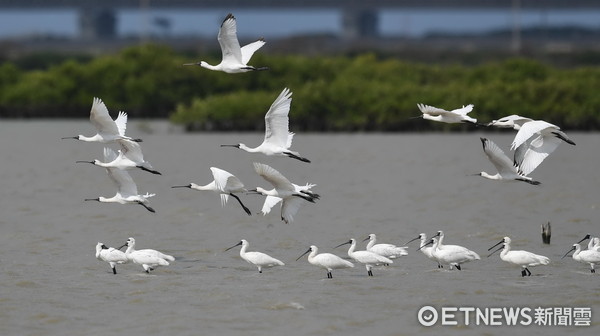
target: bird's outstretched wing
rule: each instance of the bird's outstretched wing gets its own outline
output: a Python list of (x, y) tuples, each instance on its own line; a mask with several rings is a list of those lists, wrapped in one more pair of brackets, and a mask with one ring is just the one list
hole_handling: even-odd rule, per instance
[(141, 163), (144, 162), (144, 159), (141, 147), (138, 143), (127, 139), (119, 139), (118, 142), (121, 148), (121, 152), (122, 152), (124, 156), (137, 163)]
[(116, 168), (106, 168), (109, 177), (118, 188), (118, 192), (121, 196), (125, 198), (131, 196), (138, 196), (137, 186), (130, 175), (127, 171)]
[(417, 104), (418, 107), (423, 114), (427, 114), (435, 116), (452, 113), (451, 112), (443, 109), (432, 106), (421, 104)]
[(107, 163), (114, 161), (118, 156), (111, 148), (105, 146), (103, 156), (104, 154), (104, 162)]
[(517, 172), (516, 168), (513, 165), (513, 163), (499, 147), (492, 141), (486, 138), (481, 138), (482, 143), (484, 152), (487, 156), (491, 163), (495, 166), (497, 170), (501, 175), (506, 174), (516, 174)]
[(548, 136), (538, 135), (538, 136), (526, 141), (516, 149), (514, 157), (514, 165), (518, 167), (519, 172), (524, 175), (528, 175), (540, 165), (558, 146), (562, 140), (553, 136)]
[(119, 135), (124, 136), (126, 131), (126, 128), (128, 117), (127, 113), (123, 112), (124, 111), (119, 111), (118, 117), (114, 121), (117, 127), (119, 134)]
[(262, 47), (266, 42), (265, 42), (264, 38), (261, 38), (256, 41), (248, 44), (242, 47), (241, 48), (241, 59), (243, 64), (247, 64), (255, 52), (256, 51)]
[(295, 190), (293, 184), (284, 176), (276, 170), (269, 166), (265, 164), (254, 162), (254, 168), (257, 173), (258, 174), (270, 183), (276, 188), (285, 190), (294, 191)]
[(211, 171), (213, 175), (216, 187), (223, 192), (239, 190), (242, 190), (244, 187), (243, 183), (234, 175), (224, 170), (214, 167), (210, 167)]
[(289, 132), (289, 113), (292, 99), (291, 98), (292, 93), (288, 88), (284, 88), (280, 94), (272, 104), (265, 116), (265, 134), (264, 143), (268, 143), (280, 147), (289, 148), (291, 145), (294, 133)]
[(474, 105), (472, 104), (470, 104), (454, 110), (453, 110), (450, 112), (455, 113), (461, 115), (466, 115), (473, 110)]
[(224, 20), (221, 25), (218, 35), (218, 41), (220, 45), (222, 53), (222, 61), (225, 62), (242, 63), (242, 55), (241, 50), (237, 36), (237, 32), (236, 21), (235, 17), (230, 13), (229, 13)]
[(511, 145), (511, 150), (514, 150), (537, 133), (541, 132), (548, 128), (552, 128), (559, 129), (558, 127), (545, 121), (541, 120), (535, 120), (533, 121), (527, 122), (521, 126), (514, 139)]
[[(94, 98), (92, 107), (90, 113), (90, 120), (99, 133), (120, 134), (120, 131), (115, 122), (110, 116), (107, 108), (103, 102), (100, 98)], [(125, 124), (126, 122), (126, 116), (125, 118)]]
[(278, 197), (272, 196), (267, 196), (264, 201), (263, 206), (261, 210), (262, 214), (265, 215), (269, 214), (272, 208), (280, 202), (282, 201), (282, 199)]
[(302, 205), (305, 201), (298, 197), (293, 197), (285, 200), (282, 205), (281, 212), (281, 216), (285, 223), (288, 224), (292, 222), (296, 214)]

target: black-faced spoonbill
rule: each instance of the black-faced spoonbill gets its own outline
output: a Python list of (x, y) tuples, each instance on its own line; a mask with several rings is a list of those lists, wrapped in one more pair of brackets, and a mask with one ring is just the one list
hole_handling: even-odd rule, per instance
[(158, 266), (166, 266), (170, 265), (168, 261), (174, 261), (175, 259), (173, 256), (165, 254), (159, 251), (151, 249), (135, 250), (135, 239), (130, 237), (125, 244), (118, 248), (126, 247), (127, 245), (127, 249), (125, 253), (128, 259), (134, 262), (134, 263), (142, 265), (146, 273), (151, 273), (149, 272)]
[(104, 243), (98, 242), (96, 246), (96, 255), (95, 253), (96, 258), (103, 261), (108, 262), (113, 272), (113, 274), (117, 274), (116, 268), (116, 264), (123, 264), (129, 261), (125, 253), (119, 250), (112, 247), (107, 247)]
[(443, 244), (445, 235), (443, 231), (439, 230), (436, 234), (432, 236), (432, 238), (439, 237), (437, 244), (434, 241), (432, 242), (433, 246), (432, 252), (433, 256), (437, 259), (440, 264), (450, 264), (450, 270), (454, 265), (459, 270), (461, 270), (461, 264), (475, 260), (479, 260), (480, 256), (476, 253), (462, 246), (458, 245), (447, 245)]
[(212, 191), (218, 193), (221, 198), (221, 203), (223, 207), (228, 201), (229, 196), (234, 197), (239, 203), (247, 214), (251, 216), (251, 211), (246, 207), (235, 193), (247, 192), (242, 182), (234, 175), (222, 169), (214, 167), (210, 167), (214, 180), (210, 183), (203, 186), (193, 183), (187, 185), (177, 186), (172, 186), (172, 188), (188, 188), (203, 191)]
[(519, 130), (521, 126), (527, 122), (534, 120), (529, 118), (516, 115), (511, 115), (495, 120), (484, 125), (489, 127), (492, 126), (503, 128), (512, 128), (516, 130)]
[(536, 181), (524, 174), (520, 173), (513, 163), (497, 145), (491, 140), (484, 138), (480, 138), (482, 143), (484, 152), (490, 161), (496, 168), (498, 172), (494, 175), (489, 174), (486, 172), (475, 174), (491, 180), (510, 181), (519, 181), (526, 182), (533, 185), (537, 185), (542, 184), (538, 181)]
[(108, 110), (100, 98), (94, 98), (90, 114), (90, 120), (97, 130), (97, 134), (91, 137), (87, 137), (83, 135), (80, 135), (72, 137), (64, 137), (61, 139), (75, 139), (87, 142), (94, 142), (109, 143), (121, 139), (126, 139), (137, 142), (141, 142), (141, 139), (133, 139), (125, 135), (127, 120), (127, 114), (121, 111), (116, 119), (114, 121), (110, 116)]
[(433, 247), (426, 244), (429, 242), (425, 233), (421, 233), (416, 237), (412, 239), (408, 242), (405, 244), (407, 245), (413, 241), (418, 240), (420, 240), (420, 246), (418, 250), (420, 250), (425, 256), (431, 260), (436, 261), (438, 264), (438, 268), (443, 268), (443, 267), (437, 260), (433, 255)]
[(289, 119), (288, 115), (290, 110), (291, 100), (292, 93), (286, 87), (275, 100), (269, 109), (265, 116), (265, 136), (263, 142), (257, 148), (251, 148), (242, 143), (234, 145), (221, 145), (221, 147), (234, 147), (250, 153), (262, 153), (268, 156), (285, 156), (309, 163), (311, 161), (301, 156), (298, 152), (289, 150), (295, 133), (289, 132)]
[(265, 267), (265, 268), (279, 266), (284, 266), (285, 264), (281, 261), (261, 252), (248, 252), (246, 251), (249, 245), (248, 241), (242, 239), (239, 243), (226, 249), (225, 252), (233, 248), (241, 245), (240, 253), (240, 257), (249, 263), (255, 265), (258, 269), (259, 273), (262, 273), (262, 268)]
[(356, 245), (356, 239), (351, 239), (344, 243), (337, 245), (335, 248), (345, 245), (350, 244), (350, 248), (348, 250), (348, 256), (357, 262), (365, 264), (369, 276), (373, 276), (372, 267), (378, 265), (392, 264), (394, 262), (390, 259), (373, 252), (367, 251), (355, 251)]
[(185, 66), (192, 65), (197, 65), (215, 71), (222, 71), (228, 73), (239, 73), (253, 71), (268, 70), (268, 67), (255, 67), (247, 65), (253, 54), (267, 42), (262, 38), (243, 47), (240, 46), (237, 35), (236, 19), (230, 12), (222, 23), (218, 35), (218, 41), (220, 45), (222, 53), (222, 61), (217, 65), (213, 66), (204, 61), (193, 63), (184, 64)]
[(439, 108), (427, 105), (421, 104), (416, 104), (422, 113), (422, 118), (424, 119), (447, 123), (468, 123), (477, 124), (477, 119), (468, 116), (467, 114), (472, 111), (473, 107), (473, 103), (455, 110), (449, 111)]
[(308, 256), (308, 261), (313, 265), (327, 269), (327, 278), (332, 279), (332, 270), (334, 269), (351, 268), (355, 265), (349, 261), (343, 259), (336, 255), (329, 253), (324, 253), (318, 254), (318, 248), (312, 244), (309, 249), (296, 259), (296, 261), (303, 257), (305, 255), (310, 252)]
[[(265, 216), (270, 213), (271, 209), (276, 205), (282, 201), (282, 199), (278, 197), (274, 196), (266, 196), (263, 206), (260, 212)], [(317, 185), (308, 183), (304, 186), (300, 186), (292, 183), (296, 192), (303, 193), (315, 198), (315, 199), (319, 199), (320, 195), (314, 193), (310, 190), (313, 187)], [(293, 220), (293, 216), (290, 216), (289, 221)], [(297, 200), (301, 203), (303, 202)]]
[(406, 252), (406, 247), (401, 247), (391, 244), (382, 244), (384, 243), (376, 244), (377, 238), (375, 234), (369, 234), (363, 241), (370, 240), (366, 247), (367, 251), (373, 252), (390, 259), (394, 259), (399, 257), (408, 255), (407, 250)]
[(124, 139), (123, 140), (117, 140), (121, 147), (118, 156), (111, 148), (105, 147), (104, 150), (104, 162), (96, 159), (92, 161), (75, 161), (78, 163), (89, 163), (106, 168), (130, 169), (137, 168), (149, 172), (153, 174), (162, 175), (161, 173), (153, 169), (152, 165), (149, 162), (145, 161), (139, 143)]
[(276, 170), (266, 164), (258, 163), (254, 163), (254, 168), (257, 173), (274, 186), (274, 189), (268, 190), (258, 187), (255, 189), (248, 191), (251, 192), (261, 194), (265, 196), (273, 196), (282, 199), (281, 218), (286, 224), (292, 222), (294, 216), (298, 211), (304, 200), (313, 203), (320, 196), (307, 190), (300, 190), (284, 176)]
[(109, 177), (118, 188), (117, 193), (112, 198), (101, 197), (90, 199), (85, 199), (85, 201), (96, 201), (106, 203), (133, 204), (139, 204), (145, 207), (149, 211), (154, 213), (156, 211), (151, 207), (149, 205), (147, 199), (156, 195), (147, 193), (144, 195), (138, 194), (137, 187), (135, 183), (127, 171), (116, 168), (105, 168)]
[(562, 141), (566, 142), (571, 145), (576, 144), (557, 126), (542, 120), (534, 120), (523, 124), (518, 131), (511, 145), (511, 150), (515, 150), (514, 160), (514, 164), (522, 174), (527, 175), (531, 172), (555, 150)]
[(492, 250), (495, 247), (502, 244), (498, 249), (490, 253), (488, 257), (492, 255), (496, 252), (502, 250), (500, 254), (500, 258), (504, 261), (512, 264), (520, 266), (522, 269), (521, 273), (522, 277), (531, 276), (531, 272), (529, 271), (528, 267), (532, 267), (540, 265), (546, 265), (550, 263), (550, 259), (547, 257), (539, 255), (526, 251), (521, 250), (513, 251), (511, 249), (511, 239), (508, 237), (504, 237), (501, 241), (496, 244), (488, 249), (488, 251)]

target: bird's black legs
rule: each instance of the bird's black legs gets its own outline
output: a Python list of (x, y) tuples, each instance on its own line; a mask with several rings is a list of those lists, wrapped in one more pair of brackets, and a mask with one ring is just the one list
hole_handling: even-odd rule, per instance
[(238, 196), (232, 193), (228, 194), (233, 197), (237, 200), (244, 210), (248, 215), (251, 215), (251, 211), (244, 205)]
[(527, 276), (531, 276), (531, 272), (527, 269), (529, 268), (525, 268), (526, 273), (527, 271)]
[(116, 267), (112, 267), (113, 274), (117, 274), (116, 269)]
[(331, 279), (332, 277), (332, 273), (330, 272), (327, 273), (327, 278)]
[(460, 271), (461, 270), (461, 266), (457, 264), (458, 265), (455, 265), (458, 270)]
[(147, 205), (140, 201), (138, 201), (138, 205), (139, 204), (143, 206), (149, 211), (155, 213), (155, 210), (151, 207), (147, 206)]
[(373, 276), (373, 274), (371, 270), (368, 270), (368, 276)]
[(303, 162), (310, 163), (311, 161), (303, 157), (301, 157), (290, 152), (284, 152), (283, 154), (287, 155), (288, 157), (293, 158), (299, 160)]

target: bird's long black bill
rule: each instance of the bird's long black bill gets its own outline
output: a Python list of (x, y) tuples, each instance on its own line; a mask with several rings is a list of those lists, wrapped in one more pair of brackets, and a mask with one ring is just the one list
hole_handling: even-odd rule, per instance
[(296, 259), (296, 261), (297, 261), (303, 257), (304, 255), (308, 254), (311, 250), (311, 248), (309, 248), (309, 249)]
[(228, 251), (238, 246), (242, 245), (242, 244), (241, 240), (240, 242), (226, 249), (225, 251)]
[(501, 241), (492, 246), (493, 247), (488, 248), (488, 251), (492, 250), (492, 249), (501, 244), (504, 243), (504, 239), (501, 240)]
[(353, 242), (349, 241), (346, 241), (348, 242), (345, 242), (334, 247), (335, 248), (337, 248), (344, 245), (350, 244)]
[(489, 257), (495, 253), (502, 250), (504, 247), (505, 246), (502, 246), (500, 247), (489, 254), (488, 255), (487, 257)]
[(403, 245), (406, 245), (412, 242), (420, 239), (421, 237), (419, 236), (417, 237), (412, 239)]
[(576, 250), (576, 247), (572, 247), (570, 250), (565, 253), (565, 255), (563, 255), (561, 259), (563, 259), (568, 256), (571, 252)]

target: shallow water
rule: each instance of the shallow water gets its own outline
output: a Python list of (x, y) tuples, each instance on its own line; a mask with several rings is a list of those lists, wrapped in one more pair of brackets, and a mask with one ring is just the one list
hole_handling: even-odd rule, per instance
[[(409, 335), (419, 333), (490, 335), (511, 332), (551, 335), (570, 333), (589, 335), (598, 331), (598, 318), (592, 314), (592, 327), (511, 326), (505, 327), (466, 325), (424, 327), (417, 321), (417, 313), (422, 306), (491, 308), (503, 307), (591, 307), (594, 315), (600, 301), (600, 275), (591, 275), (588, 266), (560, 256), (588, 232), (599, 236), (600, 194), (597, 174), (599, 134), (569, 133), (578, 146), (561, 145), (531, 176), (543, 183), (538, 187), (523, 183), (501, 183), (467, 175), (494, 169), (482, 152), (479, 136), (487, 136), (507, 151), (513, 132), (456, 134), (297, 134), (293, 148), (314, 162), (308, 164), (285, 158), (271, 158), (222, 147), (218, 144), (243, 142), (252, 147), (262, 142), (262, 134), (185, 134), (163, 122), (129, 124), (128, 135), (143, 138), (144, 155), (163, 176), (137, 171), (131, 173), (141, 193), (157, 193), (149, 202), (157, 211), (154, 215), (142, 207), (84, 202), (83, 198), (114, 195), (115, 191), (103, 169), (74, 161), (100, 158), (103, 145), (59, 139), (64, 136), (93, 133), (90, 123), (82, 121), (2, 121), (0, 125), (1, 181), (0, 226), (0, 335), (212, 335), (216, 334), (277, 335)], [(403, 244), (423, 231), (430, 235), (441, 229), (445, 231), (447, 244), (461, 244), (479, 253), (483, 259), (463, 265), (463, 271), (439, 269), (411, 244), (408, 256), (399, 259), (390, 267), (376, 267), (368, 278), (364, 266), (333, 271), (333, 279), (326, 279), (326, 271), (297, 259), (310, 245), (346, 257), (346, 248), (332, 248), (350, 238), (362, 239), (374, 232), (381, 242)], [(204, 185), (212, 180), (209, 167), (216, 166), (234, 173), (250, 188), (269, 185), (252, 171), (252, 161), (266, 162), (298, 184), (315, 183), (323, 199), (303, 207), (289, 226), (280, 221), (277, 209), (267, 216), (247, 216), (233, 199), (222, 209), (218, 195), (169, 187), (194, 182)], [(138, 264), (117, 265), (118, 275), (113, 275), (108, 265), (94, 258), (96, 242), (119, 247), (129, 236), (135, 237), (139, 248), (154, 248), (177, 257), (176, 261), (147, 275)], [(551, 257), (551, 265), (531, 268), (533, 276), (521, 279), (519, 269), (500, 261), (498, 254), (486, 259), (487, 249), (508, 234), (513, 240), (513, 249), (523, 249)], [(265, 252), (285, 262), (286, 266), (264, 270), (262, 275), (238, 256), (239, 248), (223, 252), (243, 238), (250, 242), (250, 249)], [(240, 197), (253, 212), (260, 212), (263, 198), (255, 194)], [(540, 224), (552, 222), (552, 245), (541, 244)]]

